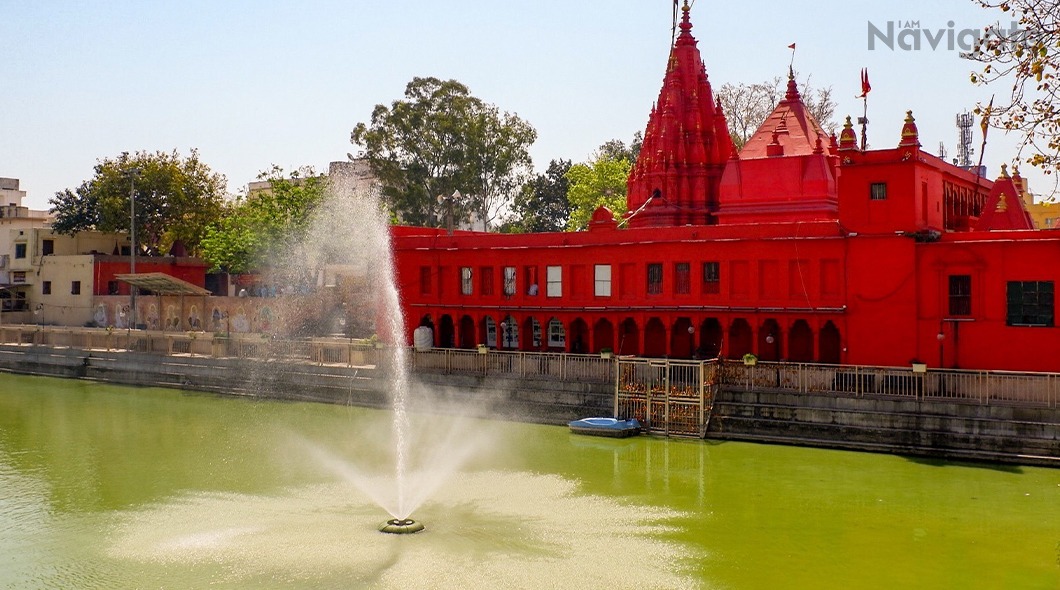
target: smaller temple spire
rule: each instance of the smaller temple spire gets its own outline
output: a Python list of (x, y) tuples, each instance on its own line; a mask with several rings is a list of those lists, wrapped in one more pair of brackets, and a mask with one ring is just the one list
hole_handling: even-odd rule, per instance
[(921, 145), (919, 141), (918, 130), (911, 110), (908, 110), (906, 116), (902, 130), (899, 147), (918, 147)]
[(802, 100), (799, 92), (792, 65), (789, 65), (789, 72), (785, 100), (791, 101)]
[(838, 149), (840, 151), (853, 151), (857, 150), (857, 139), (850, 116), (846, 116), (844, 125), (840, 135)]

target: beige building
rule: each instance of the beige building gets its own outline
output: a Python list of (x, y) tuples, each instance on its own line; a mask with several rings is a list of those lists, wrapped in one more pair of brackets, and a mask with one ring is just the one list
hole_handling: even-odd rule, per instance
[(27, 192), (20, 189), (20, 180), (12, 178), (0, 178), (0, 322), (13, 319), (2, 315), (13, 313), (23, 315), (29, 308), (29, 295), (25, 273), (13, 274), (13, 267), (28, 255), (28, 241), (24, 239), (16, 243), (16, 238), (25, 236), (30, 230), (46, 227), (50, 223), (51, 215), (46, 211), (32, 210), (22, 204)]

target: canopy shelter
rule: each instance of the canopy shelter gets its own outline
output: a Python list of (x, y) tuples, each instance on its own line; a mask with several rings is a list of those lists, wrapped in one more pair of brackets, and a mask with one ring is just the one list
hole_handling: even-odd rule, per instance
[(184, 296), (188, 295), (199, 296), (203, 297), (203, 309), (205, 313), (206, 297), (212, 294), (209, 290), (165, 273), (157, 272), (150, 273), (122, 274), (115, 275), (116, 279), (142, 290), (147, 290), (158, 297), (160, 314), (163, 308), (162, 303), (162, 295), (180, 296), (180, 312), (178, 317), (180, 324), (176, 326), (166, 326), (162, 328), (181, 328), (189, 330), (200, 330), (202, 326), (193, 326), (184, 320)]

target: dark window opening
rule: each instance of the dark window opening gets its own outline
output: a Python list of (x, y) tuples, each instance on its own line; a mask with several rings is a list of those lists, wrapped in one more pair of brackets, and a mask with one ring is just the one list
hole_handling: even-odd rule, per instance
[(47, 295), (51, 294), (51, 281), (43, 281), (42, 284), (42, 294)]
[(662, 294), (663, 274), (663, 265), (660, 263), (650, 263), (647, 267), (647, 294)]
[(716, 294), (720, 292), (720, 262), (703, 262), (703, 292), (706, 294)]
[(1007, 283), (1007, 325), (1014, 326), (1025, 326), (1050, 327), (1054, 325), (1054, 283), (1050, 281), (1012, 281)]
[(81, 292), (81, 281), (71, 281), (71, 294), (75, 295), (79, 295)]
[(428, 266), (420, 266), (420, 294), (426, 295), (431, 293), (432, 281), (432, 269)]
[(27, 243), (17, 243), (15, 246), (15, 259), (23, 259), (27, 257)]
[(42, 242), (42, 255), (52, 255), (54, 252), (54, 240), (50, 239), (44, 239)]
[(971, 303), (971, 279), (970, 275), (954, 275), (949, 277), (949, 316), (967, 316), (972, 314)]
[(871, 183), (870, 188), (870, 200), (887, 200), (887, 184), (882, 182), (878, 183)]
[(494, 291), (494, 276), (493, 267), (481, 267), (481, 294), (487, 296), (493, 295)]

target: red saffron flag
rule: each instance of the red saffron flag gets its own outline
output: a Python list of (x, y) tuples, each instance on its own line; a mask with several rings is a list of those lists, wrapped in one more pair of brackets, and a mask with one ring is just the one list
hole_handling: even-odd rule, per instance
[(863, 68), (861, 75), (861, 82), (862, 92), (859, 97), (864, 98), (870, 92), (871, 88), (867, 73), (867, 68)]
[(793, 43), (788, 46), (789, 49), (793, 49), (793, 51), (796, 47), (796, 45), (797, 44)]

